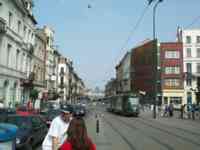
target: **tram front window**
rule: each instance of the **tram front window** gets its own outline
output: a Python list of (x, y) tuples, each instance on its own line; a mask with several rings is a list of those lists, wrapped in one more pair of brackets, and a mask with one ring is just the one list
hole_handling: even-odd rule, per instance
[(129, 103), (133, 106), (140, 104), (139, 103), (139, 99), (137, 98), (132, 97), (130, 98), (129, 99)]

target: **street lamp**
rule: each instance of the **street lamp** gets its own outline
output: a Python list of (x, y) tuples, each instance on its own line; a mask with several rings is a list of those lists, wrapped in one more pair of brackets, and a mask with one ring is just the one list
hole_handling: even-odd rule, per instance
[[(158, 66), (156, 63), (156, 81), (155, 85), (156, 83), (155, 88), (155, 96), (154, 100), (153, 115), (154, 120), (156, 117), (156, 104), (158, 100), (157, 91), (158, 91), (157, 87), (158, 89), (158, 81), (157, 83), (158, 77), (158, 73), (157, 68), (158, 70)], [(158, 0), (154, 6), (153, 9), (153, 39), (155, 42), (156, 38), (156, 32), (155, 34), (156, 30), (155, 32), (156, 28), (156, 22), (155, 24), (156, 16), (156, 9), (159, 3), (160, 3), (164, 0)], [(156, 0), (147, 0), (149, 1), (149, 5), (154, 1)], [(157, 54), (158, 52), (156, 51), (156, 59), (158, 59), (158, 55)]]
[(156, 9), (159, 3), (163, 2), (163, 0), (158, 0), (154, 6), (153, 9), (153, 38), (155, 41), (156, 38), (156, 34), (155, 36), (156, 32), (155, 34), (156, 30), (155, 32), (156, 25), (155, 23), (156, 15)]

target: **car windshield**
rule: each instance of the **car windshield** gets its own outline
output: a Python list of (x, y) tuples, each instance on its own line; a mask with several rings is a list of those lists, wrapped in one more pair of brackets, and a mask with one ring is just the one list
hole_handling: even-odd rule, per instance
[(6, 122), (12, 124), (16, 125), (18, 128), (23, 129), (30, 129), (31, 127), (31, 125), (30, 118), (21, 116), (9, 116), (8, 118), (7, 116)]

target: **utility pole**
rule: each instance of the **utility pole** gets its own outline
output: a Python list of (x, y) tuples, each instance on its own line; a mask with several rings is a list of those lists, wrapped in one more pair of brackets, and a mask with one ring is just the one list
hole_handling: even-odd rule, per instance
[[(155, 90), (154, 97), (155, 95), (154, 99), (153, 114), (153, 118), (156, 119), (156, 105), (158, 101), (158, 95), (157, 97), (158, 88), (158, 51), (156, 47), (156, 60), (157, 58), (156, 63), (156, 70), (155, 85)], [(156, 11), (158, 4), (162, 2), (164, 0), (157, 0), (157, 1), (154, 6), (153, 9), (153, 40), (155, 41), (157, 39), (156, 36), (156, 22), (155, 24), (156, 20)], [(151, 5), (152, 2), (156, 0), (147, 0), (149, 1), (149, 5)], [(156, 46), (157, 48), (157, 45)]]

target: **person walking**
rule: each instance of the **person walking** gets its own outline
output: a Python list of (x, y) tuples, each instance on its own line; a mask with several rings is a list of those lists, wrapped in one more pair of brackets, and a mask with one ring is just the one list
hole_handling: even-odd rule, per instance
[(195, 120), (195, 114), (196, 108), (196, 104), (193, 103), (192, 106), (192, 111), (191, 109), (192, 113), (192, 119)]
[(166, 103), (164, 110), (164, 114), (163, 115), (164, 117), (168, 117), (168, 105)]
[(66, 135), (69, 126), (70, 120), (72, 116), (72, 112), (70, 110), (66, 109), (61, 109), (61, 114), (52, 120), (49, 130), (42, 144), (42, 150), (58, 150), (61, 145), (63, 144), (67, 137), (67, 133)]
[(83, 118), (79, 117), (75, 117), (71, 122), (68, 129), (67, 133), (68, 137), (66, 141), (64, 143), (59, 150), (96, 150), (96, 148), (95, 143), (94, 145), (92, 141), (88, 136), (86, 126), (84, 121)]
[(174, 102), (170, 102), (169, 109), (169, 116), (172, 117), (173, 117), (174, 108), (173, 103)]
[(184, 107), (184, 105), (182, 104), (180, 109), (181, 115), (180, 113), (180, 118), (183, 119)]

